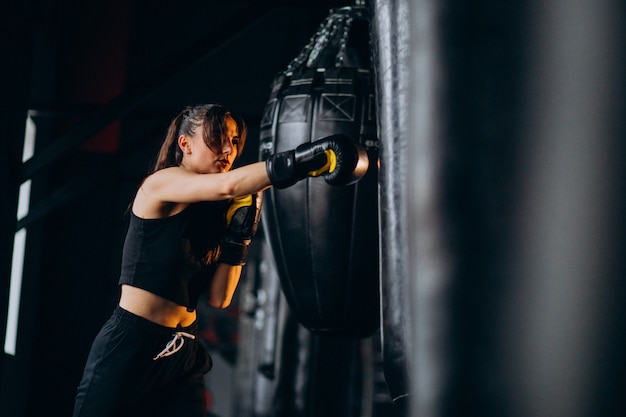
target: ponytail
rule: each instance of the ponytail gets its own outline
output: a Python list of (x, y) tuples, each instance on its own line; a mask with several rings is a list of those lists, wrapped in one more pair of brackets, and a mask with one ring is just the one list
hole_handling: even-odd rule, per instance
[(178, 144), (178, 134), (182, 120), (189, 111), (187, 108), (181, 112), (171, 121), (167, 131), (165, 139), (161, 146), (152, 172), (155, 172), (161, 169), (180, 165), (182, 158), (182, 152)]

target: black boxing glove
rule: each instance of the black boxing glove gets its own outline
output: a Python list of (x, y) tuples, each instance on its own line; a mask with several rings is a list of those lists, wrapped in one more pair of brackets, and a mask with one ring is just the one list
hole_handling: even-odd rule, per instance
[(234, 198), (231, 202), (226, 214), (226, 218), (227, 226), (225, 235), (221, 243), (221, 249), (219, 261), (231, 265), (245, 265), (247, 258), (249, 244), (257, 232), (263, 200), (263, 192), (257, 192), (257, 193)]
[(266, 169), (271, 182), (274, 187), (279, 189), (288, 187), (305, 178), (310, 177), (322, 176), (329, 185), (342, 186), (352, 184), (360, 180), (365, 174), (369, 166), (369, 161), (366, 151), (362, 146), (346, 135), (336, 134), (312, 142), (299, 145), (296, 149), (271, 155), (266, 161)]

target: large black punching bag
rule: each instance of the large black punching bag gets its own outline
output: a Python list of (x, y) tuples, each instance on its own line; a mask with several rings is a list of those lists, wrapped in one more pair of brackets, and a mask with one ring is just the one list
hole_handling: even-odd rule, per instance
[(263, 160), (274, 153), (288, 150), (331, 134), (341, 133), (353, 137), (367, 150), (370, 161), (369, 170), (359, 183), (344, 187), (332, 187), (320, 178), (306, 179), (287, 189), (270, 189), (266, 194), (263, 215), (263, 223), (274, 254), (282, 289), (291, 308), (301, 324), (316, 334), (330, 334), (353, 338), (365, 337), (377, 330), (379, 321), (378, 271), (377, 180), (378, 152), (373, 94), (374, 87), (370, 69), (369, 17), (366, 7), (355, 6), (331, 10), (329, 15), (299, 55), (275, 78), (261, 124), (260, 153)]

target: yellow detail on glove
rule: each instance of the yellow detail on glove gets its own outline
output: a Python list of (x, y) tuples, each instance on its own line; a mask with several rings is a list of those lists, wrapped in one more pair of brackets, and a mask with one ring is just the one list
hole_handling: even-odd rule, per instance
[(252, 205), (252, 195), (248, 194), (243, 196), (235, 197), (232, 201), (227, 211), (226, 215), (227, 225), (231, 222), (233, 216), (237, 209), (243, 207)]
[(322, 167), (317, 170), (309, 172), (309, 176), (316, 177), (323, 174), (333, 172), (337, 165), (336, 154), (332, 150), (328, 149), (324, 151), (326, 158), (326, 163)]

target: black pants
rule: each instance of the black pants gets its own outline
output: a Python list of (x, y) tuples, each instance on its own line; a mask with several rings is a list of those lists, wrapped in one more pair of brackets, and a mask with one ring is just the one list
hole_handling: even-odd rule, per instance
[(110, 318), (104, 325), (94, 340), (77, 393), (73, 417), (114, 417), (133, 416), (160, 417), (171, 416), (206, 417), (206, 397), (203, 375), (210, 370), (212, 362), (208, 353), (198, 340), (193, 338), (197, 331), (197, 323), (185, 328), (168, 328), (156, 324), (117, 307)]

